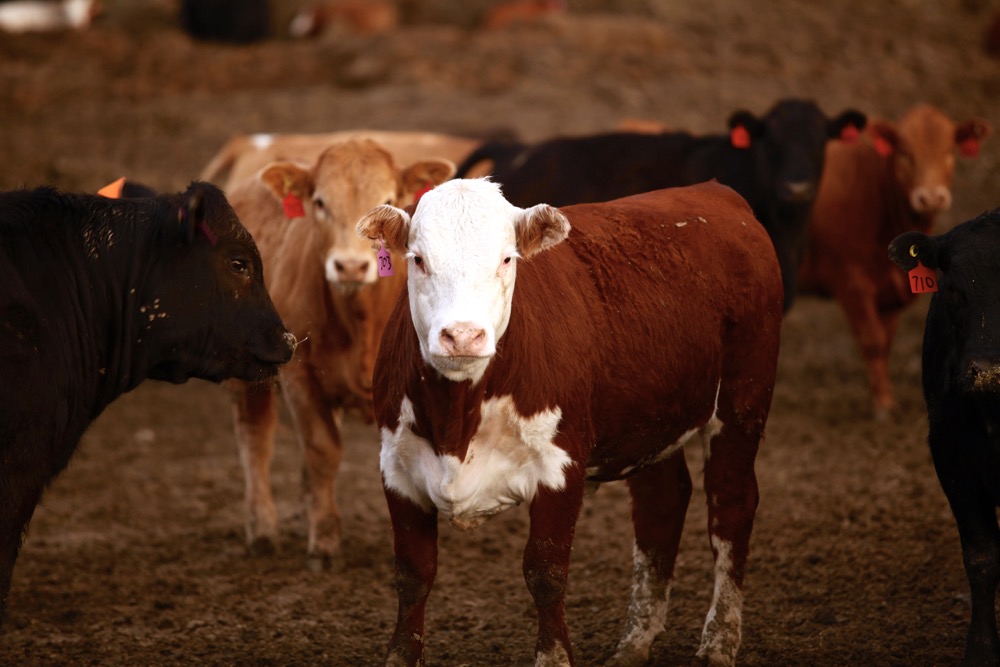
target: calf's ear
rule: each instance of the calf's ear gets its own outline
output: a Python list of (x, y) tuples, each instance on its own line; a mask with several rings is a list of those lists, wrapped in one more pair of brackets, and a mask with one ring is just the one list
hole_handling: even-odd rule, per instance
[(400, 253), (405, 251), (409, 233), (410, 216), (406, 211), (390, 205), (381, 205), (372, 209), (359, 220), (356, 226), (356, 230), (359, 236), (377, 242), (383, 242), (388, 250)]
[(940, 268), (939, 254), (940, 246), (937, 237), (930, 237), (920, 232), (910, 231), (897, 237), (888, 245), (888, 255), (891, 261), (904, 270), (909, 271), (916, 267), (918, 262), (931, 269), (936, 269)]
[(745, 110), (741, 110), (733, 113), (730, 117), (728, 123), (730, 134), (730, 143), (735, 147), (741, 149), (749, 148), (753, 139), (762, 137), (765, 131), (765, 126), (757, 117), (750, 112)]
[(258, 179), (276, 196), (278, 200), (284, 202), (289, 195), (296, 198), (300, 201), (306, 201), (311, 197), (314, 190), (314, 181), (309, 170), (293, 163), (287, 162), (273, 162), (262, 169), (258, 174)]
[(397, 200), (400, 206), (406, 206), (417, 201), (422, 194), (433, 187), (451, 178), (456, 173), (456, 167), (454, 163), (448, 160), (435, 158), (417, 162), (405, 168), (401, 173), (400, 188)]
[(958, 124), (955, 129), (955, 142), (963, 156), (968, 157), (974, 157), (978, 156), (981, 145), (989, 137), (992, 132), (992, 126), (985, 120), (974, 118)]
[(518, 253), (526, 259), (540, 252), (558, 244), (568, 237), (570, 226), (568, 219), (556, 208), (543, 203), (520, 211), (514, 221)]
[(854, 134), (864, 129), (867, 123), (867, 116), (861, 112), (853, 109), (849, 109), (844, 111), (834, 119), (828, 122), (827, 134), (831, 138), (835, 138), (856, 135)]
[(204, 194), (201, 188), (193, 186), (187, 190), (185, 201), (178, 210), (177, 218), (179, 231), (182, 239), (189, 244), (193, 242), (196, 229), (208, 227), (204, 221), (205, 214)]
[(868, 126), (876, 151), (884, 157), (887, 157), (897, 150), (900, 141), (899, 136), (893, 124), (885, 121), (874, 121)]

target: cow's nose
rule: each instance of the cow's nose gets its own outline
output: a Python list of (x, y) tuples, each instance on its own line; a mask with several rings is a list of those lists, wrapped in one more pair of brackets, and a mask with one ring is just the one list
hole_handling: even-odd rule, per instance
[(333, 267), (339, 282), (364, 282), (367, 276), (370, 264), (369, 260), (353, 259), (333, 259)]
[(788, 201), (797, 202), (809, 201), (815, 197), (815, 186), (811, 181), (805, 180), (803, 181), (786, 181), (784, 185), (785, 197)]
[(951, 194), (949, 188), (942, 186), (934, 187), (919, 187), (914, 189), (911, 194), (911, 205), (914, 210), (920, 213), (933, 213), (949, 209), (951, 205)]
[(486, 345), (486, 331), (481, 327), (468, 323), (459, 323), (442, 329), (440, 335), (440, 343), (443, 350), (448, 356), (482, 356)]
[(283, 341), (288, 348), (294, 353), (295, 350), (298, 344), (298, 342), (294, 334), (287, 332), (282, 337)]

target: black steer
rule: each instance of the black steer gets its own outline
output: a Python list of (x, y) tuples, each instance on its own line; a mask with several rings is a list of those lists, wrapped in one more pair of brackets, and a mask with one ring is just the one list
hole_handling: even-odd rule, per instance
[(179, 383), (193, 377), (219, 381), (233, 376), (250, 381), (268, 378), (293, 355), (294, 339), (285, 329), (263, 284), (261, 260), (255, 244), (218, 188), (197, 182), (186, 193), (138, 200), (116, 200), (94, 195), (61, 194), (51, 189), (0, 193), (0, 623), (5, 610), (14, 565), (27, 525), (47, 483), (66, 466), (86, 427), (116, 398), (149, 377)]
[(889, 257), (903, 269), (911, 270), (919, 263), (942, 272), (927, 314), (924, 337), (922, 382), (929, 423), (928, 439), (936, 472), (956, 520), (971, 594), (972, 611), (963, 663), (966, 667), (1000, 665), (1000, 649), (994, 605), (1000, 576), (1000, 538), (996, 510), (1000, 503), (1000, 208), (956, 227), (944, 235), (930, 237), (918, 232), (908, 232), (896, 238), (889, 246)]
[(781, 267), (786, 311), (795, 297), (797, 274), (805, 251), (806, 227), (822, 173), (826, 141), (850, 128), (853, 134), (866, 125), (866, 116), (850, 109), (831, 121), (812, 101), (785, 98), (774, 105), (762, 119), (746, 111), (734, 112), (729, 121), (729, 134), (697, 136), (684, 132), (655, 134), (619, 132), (572, 138), (557, 138), (534, 145), (492, 143), (473, 153), (460, 167), (455, 177), (460, 177), (477, 162), (490, 158), (496, 163), (491, 178), (502, 185), (504, 196), (512, 203), (525, 208), (543, 202), (555, 206), (604, 201), (661, 188), (688, 185), (715, 179), (733, 188), (746, 199), (771, 238)]

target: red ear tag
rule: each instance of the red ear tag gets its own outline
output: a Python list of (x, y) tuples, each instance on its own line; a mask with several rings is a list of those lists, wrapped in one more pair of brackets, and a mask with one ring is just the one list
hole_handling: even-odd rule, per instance
[(751, 144), (751, 139), (749, 131), (743, 125), (737, 125), (730, 130), (730, 140), (733, 147), (740, 149), (748, 149)]
[(305, 217), (305, 211), (301, 200), (292, 193), (288, 193), (283, 201), (283, 205), (286, 218), (291, 219)]
[(380, 239), (380, 246), (377, 254), (378, 266), (378, 272), (380, 277), (394, 276), (392, 265), (391, 256)]
[(891, 144), (881, 136), (877, 136), (874, 140), (874, 147), (878, 154), (883, 157), (889, 157), (894, 151), (894, 150)]
[(413, 205), (416, 206), (424, 194), (433, 189), (434, 185), (433, 183), (427, 182), (414, 196)]
[(840, 133), (840, 139), (845, 142), (850, 143), (856, 143), (859, 137), (859, 130), (854, 124), (848, 124), (843, 127)]
[(202, 220), (199, 224), (198, 230), (205, 236), (212, 246), (216, 245), (217, 241), (217, 237), (207, 224)]
[(936, 273), (918, 261), (917, 266), (908, 272), (910, 287), (912, 293), (917, 294), (937, 292), (938, 288)]
[(978, 139), (973, 137), (971, 137), (962, 141), (959, 145), (959, 151), (963, 157), (971, 158), (978, 157), (980, 150), (980, 143)]

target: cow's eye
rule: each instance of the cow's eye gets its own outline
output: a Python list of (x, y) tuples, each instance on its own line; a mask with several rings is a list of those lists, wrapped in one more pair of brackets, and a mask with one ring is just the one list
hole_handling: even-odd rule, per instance
[(503, 261), (504, 264), (510, 264), (512, 260), (512, 257), (508, 256)]
[(321, 197), (316, 197), (314, 200), (314, 204), (318, 209), (322, 209), (325, 207), (325, 203)]
[(423, 258), (418, 255), (413, 256), (413, 260), (416, 266), (421, 267), (423, 266)]
[(232, 259), (230, 262), (230, 267), (233, 272), (242, 275), (249, 275), (249, 264), (246, 260), (240, 259)]

